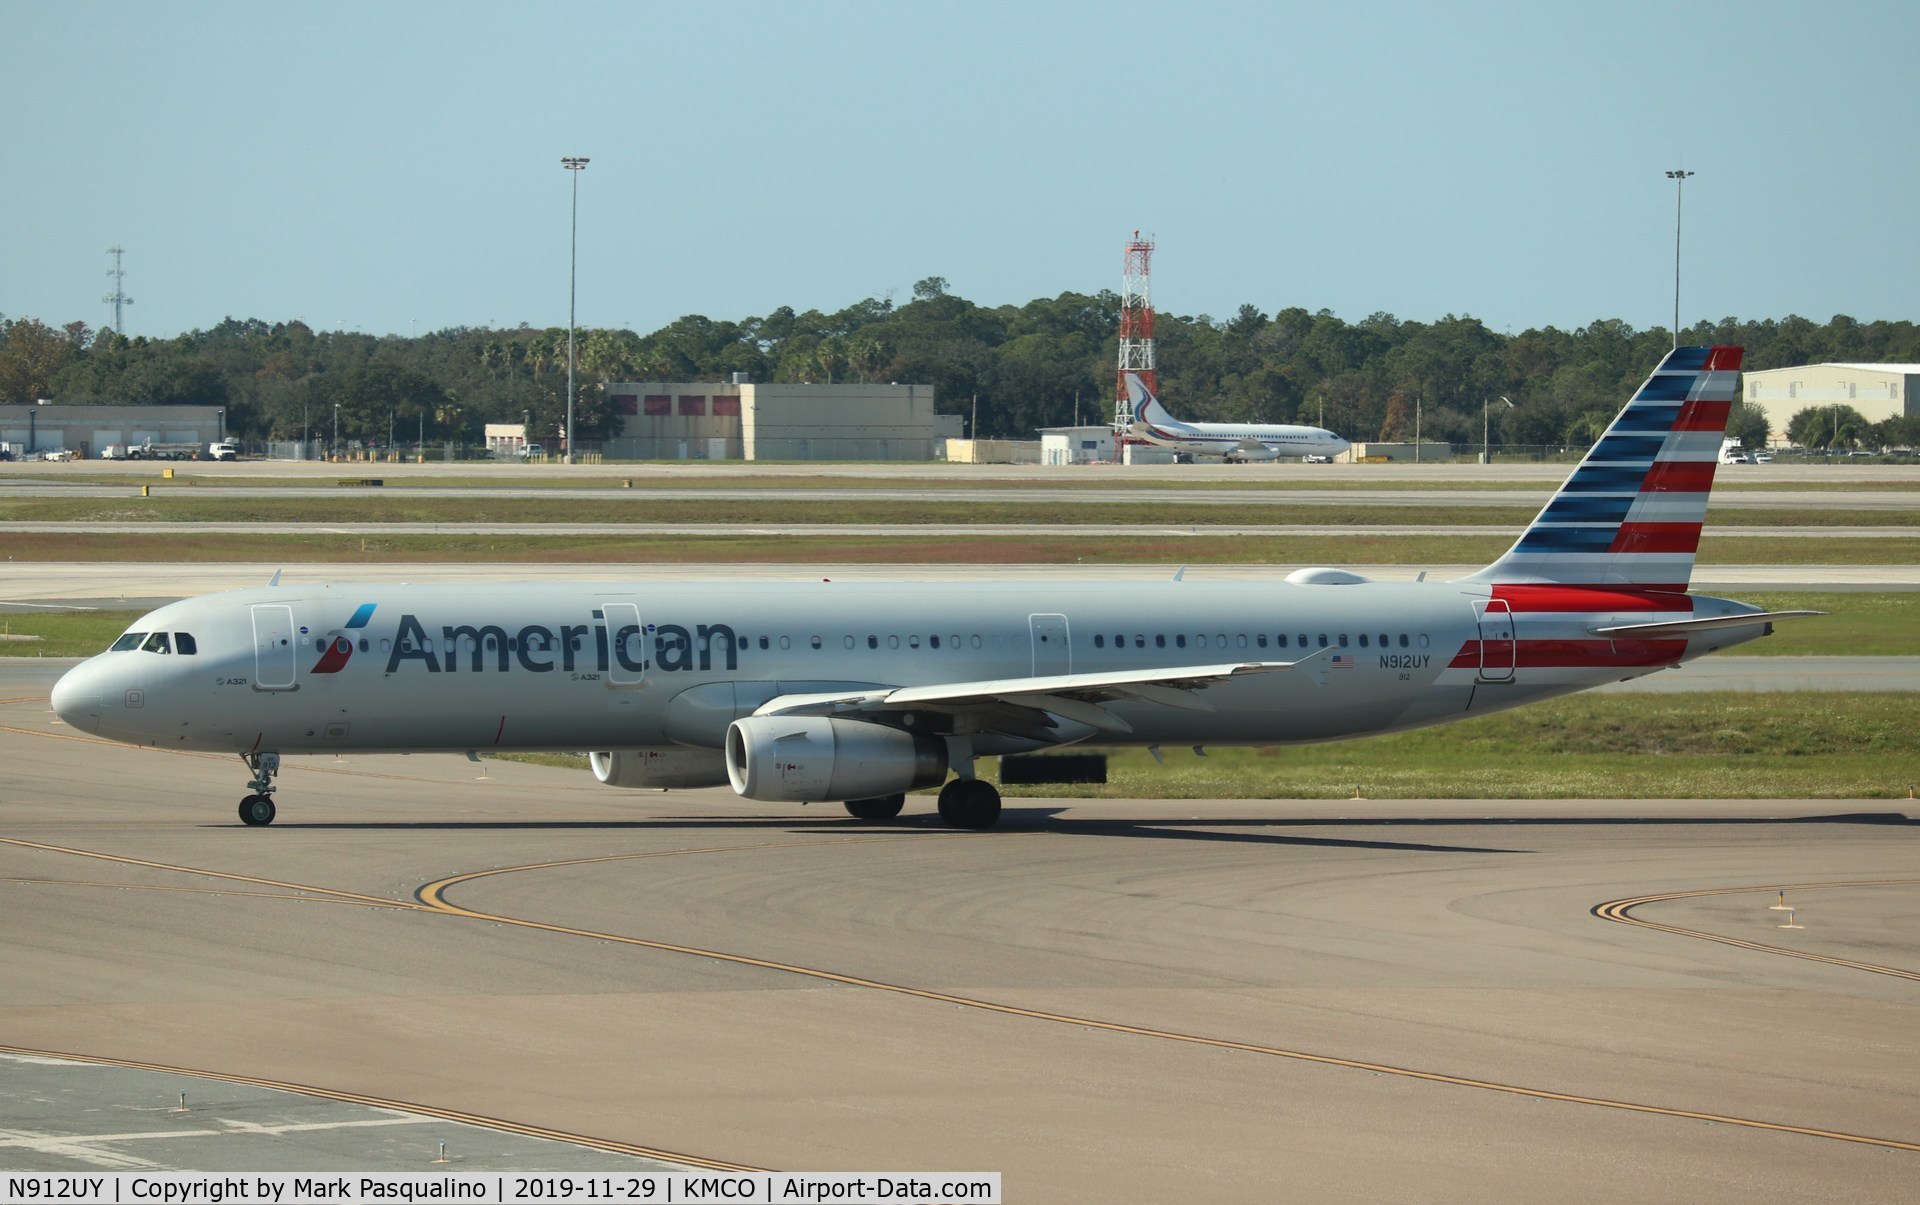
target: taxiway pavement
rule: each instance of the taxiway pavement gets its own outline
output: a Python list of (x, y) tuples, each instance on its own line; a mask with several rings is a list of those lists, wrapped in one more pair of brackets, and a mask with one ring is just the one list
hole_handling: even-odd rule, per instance
[[(898, 824), (859, 824), (832, 809), (755, 804), (721, 791), (613, 792), (572, 771), (448, 758), (289, 758), (275, 826), (247, 829), (232, 815), (244, 772), (234, 759), (109, 746), (57, 726), (39, 689), (8, 685), (0, 725), (0, 1043), (294, 1082), (772, 1169), (999, 1170), (1018, 1201), (1904, 1200), (1920, 1176), (1920, 835), (1911, 805), (1825, 801), (1010, 801), (1003, 829), (966, 835), (939, 827), (920, 798)], [(293, 1170), (296, 1148), (244, 1132), (231, 1138), (253, 1170)]]

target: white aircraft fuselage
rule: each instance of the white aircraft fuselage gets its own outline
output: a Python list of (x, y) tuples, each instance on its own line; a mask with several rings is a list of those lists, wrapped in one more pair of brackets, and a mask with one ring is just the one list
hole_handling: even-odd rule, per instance
[[(54, 707), (77, 728), (133, 744), (217, 752), (437, 752), (669, 748), (710, 749), (718, 781), (727, 726), (777, 697), (1217, 665), (1290, 663), (1212, 685), (1193, 709), (1138, 696), (1099, 704), (1117, 723), (1102, 728), (1058, 713), (1044, 740), (996, 731), (976, 735), (974, 753), (1012, 752), (1098, 737), (1100, 744), (1293, 744), (1401, 730), (1638, 676), (1762, 634), (1765, 624), (1667, 639), (1603, 639), (1590, 634), (1591, 611), (1522, 610), (1541, 588), (1435, 583), (1168, 582), (908, 583), (772, 582), (722, 585), (280, 586), (226, 592), (160, 607), (129, 631), (191, 638), (194, 654), (129, 648), (95, 657), (60, 680)], [(1755, 610), (1723, 599), (1627, 593), (1609, 601), (1634, 619), (1695, 619)], [(1549, 645), (1558, 664), (1536, 664)]]

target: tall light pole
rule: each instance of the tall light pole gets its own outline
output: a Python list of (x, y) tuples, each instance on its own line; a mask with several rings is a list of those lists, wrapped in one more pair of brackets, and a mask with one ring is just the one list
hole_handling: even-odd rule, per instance
[(1697, 173), (1687, 170), (1676, 169), (1666, 171), (1666, 176), (1676, 182), (1676, 223), (1673, 346), (1677, 349), (1680, 324), (1680, 277), (1681, 223), (1684, 180)]
[(333, 435), (330, 449), (329, 460), (337, 459), (338, 449), (338, 434), (340, 403), (336, 402), (333, 406)]
[[(1490, 464), (1490, 445), (1489, 438), (1490, 426), (1489, 421), (1490, 401), (1496, 399), (1483, 399), (1483, 443), (1482, 464)], [(1514, 408), (1514, 403), (1504, 395), (1497, 398), (1509, 408)]]
[(574, 411), (575, 383), (575, 307), (577, 272), (577, 217), (578, 175), (589, 163), (588, 157), (569, 156), (561, 158), (562, 166), (572, 174), (572, 223), (570, 241), (570, 277), (566, 422), (564, 463), (570, 465), (574, 463), (573, 441), (575, 428)]

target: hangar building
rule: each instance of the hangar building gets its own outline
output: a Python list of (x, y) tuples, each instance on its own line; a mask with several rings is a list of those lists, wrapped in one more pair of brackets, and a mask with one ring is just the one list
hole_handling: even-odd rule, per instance
[(225, 407), (181, 405), (152, 406), (91, 404), (79, 405), (14, 405), (0, 405), (0, 441), (17, 453), (32, 456), (49, 451), (70, 450), (82, 458), (97, 458), (104, 447), (115, 444), (208, 444), (225, 440)]
[(1829, 363), (1749, 372), (1744, 373), (1745, 402), (1762, 408), (1767, 418), (1770, 443), (1786, 444), (1788, 425), (1794, 414), (1811, 407), (1846, 405), (1855, 408), (1869, 423), (1920, 414), (1920, 403), (1915, 402), (1916, 389), (1920, 389), (1920, 364)]
[(962, 418), (934, 413), (935, 391), (931, 385), (754, 383), (738, 378), (726, 383), (649, 382), (613, 383), (604, 387), (618, 425), (605, 442), (605, 454), (612, 459), (877, 460), (934, 460), (949, 440), (962, 434)]

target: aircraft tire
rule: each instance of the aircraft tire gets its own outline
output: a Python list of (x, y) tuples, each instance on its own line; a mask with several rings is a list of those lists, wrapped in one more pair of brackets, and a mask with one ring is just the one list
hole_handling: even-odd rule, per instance
[(974, 830), (983, 830), (993, 827), (998, 821), (1001, 810), (1001, 800), (998, 790), (992, 783), (977, 779), (956, 779), (945, 786), (940, 793), (938, 806), (941, 817), (951, 827)]
[(903, 809), (906, 798), (904, 792), (887, 796), (866, 799), (845, 801), (844, 806), (850, 815), (860, 820), (885, 820), (897, 817)]
[(264, 826), (272, 823), (276, 814), (276, 808), (270, 796), (253, 794), (244, 798), (239, 805), (239, 815), (243, 822), (250, 826)]

